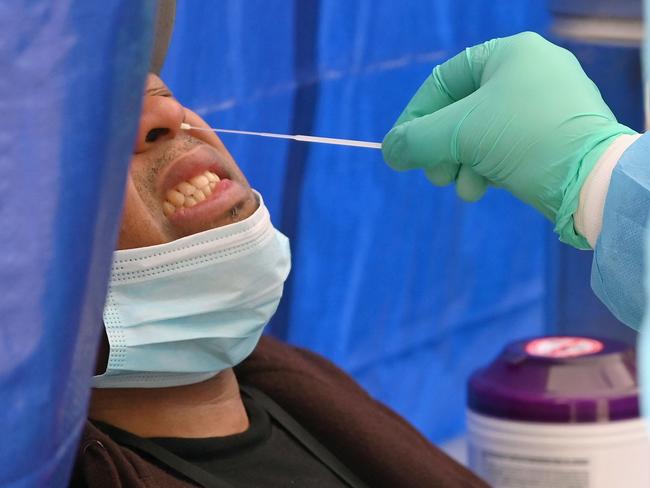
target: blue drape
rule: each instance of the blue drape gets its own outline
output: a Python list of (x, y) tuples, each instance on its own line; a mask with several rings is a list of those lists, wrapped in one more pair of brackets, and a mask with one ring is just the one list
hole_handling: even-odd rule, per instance
[(144, 77), (147, 70), (153, 18), (153, 3), (112, 0), (100, 2), (20, 0), (0, 3), (0, 115), (0, 229), (0, 281), (2, 285), (0, 340), (0, 432), (0, 485), (15, 487), (46, 487), (66, 486), (79, 435), (86, 417), (89, 382), (94, 366), (107, 279), (120, 211), (122, 191), (136, 127)]

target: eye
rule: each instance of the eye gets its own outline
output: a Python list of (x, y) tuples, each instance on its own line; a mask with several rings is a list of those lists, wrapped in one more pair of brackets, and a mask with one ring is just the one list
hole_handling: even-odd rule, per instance
[(153, 88), (146, 90), (146, 95), (149, 96), (159, 96), (167, 98), (174, 98), (172, 92), (165, 86), (161, 86), (159, 87)]

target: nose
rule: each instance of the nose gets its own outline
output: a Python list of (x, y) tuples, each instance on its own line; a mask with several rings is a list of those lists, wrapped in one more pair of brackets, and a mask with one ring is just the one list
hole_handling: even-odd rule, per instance
[(180, 126), (184, 119), (184, 110), (181, 104), (172, 98), (160, 96), (144, 96), (143, 107), (134, 152), (137, 153), (142, 153), (167, 140), (172, 139), (180, 132)]

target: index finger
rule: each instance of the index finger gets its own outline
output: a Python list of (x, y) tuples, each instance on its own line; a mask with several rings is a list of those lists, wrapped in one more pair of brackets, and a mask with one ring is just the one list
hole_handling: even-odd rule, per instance
[(423, 83), (412, 98), (394, 125), (397, 125), (434, 112), (464, 98), (469, 95), (480, 87), (484, 69), (488, 59), (498, 39), (494, 39), (484, 43), (468, 48), (433, 69), (432, 73)]

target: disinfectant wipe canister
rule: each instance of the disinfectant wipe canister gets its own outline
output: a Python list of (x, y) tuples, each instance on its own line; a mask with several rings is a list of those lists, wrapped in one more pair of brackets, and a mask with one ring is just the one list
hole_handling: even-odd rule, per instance
[(639, 417), (638, 391), (634, 347), (615, 341), (581, 337), (558, 336), (516, 342), (507, 346), (496, 360), (473, 374), (468, 385), (468, 439), (470, 468), (496, 488), (650, 488), (650, 440), (647, 430), (648, 423)]

